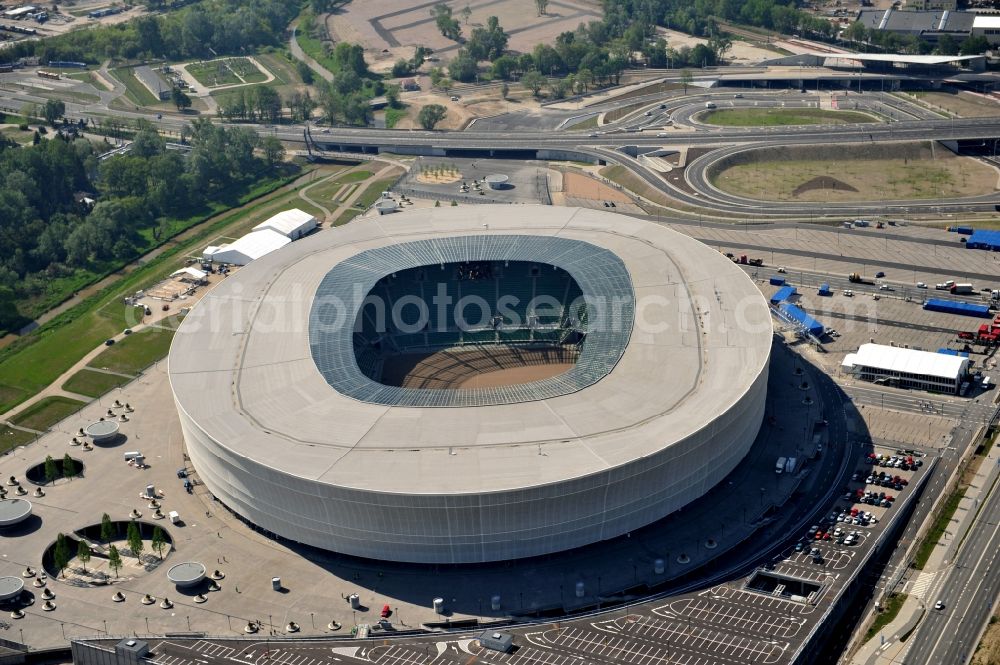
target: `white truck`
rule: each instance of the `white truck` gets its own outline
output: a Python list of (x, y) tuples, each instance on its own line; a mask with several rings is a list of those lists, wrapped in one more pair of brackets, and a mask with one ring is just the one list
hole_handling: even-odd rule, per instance
[(778, 457), (776, 462), (775, 469), (775, 474), (780, 474), (784, 472), (786, 465), (787, 461), (787, 457), (781, 456), (783, 457)]

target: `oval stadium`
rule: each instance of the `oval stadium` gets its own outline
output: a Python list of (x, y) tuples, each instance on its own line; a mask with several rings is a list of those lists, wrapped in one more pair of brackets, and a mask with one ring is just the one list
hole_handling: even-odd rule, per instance
[(542, 206), (483, 205), (409, 210), (313, 234), (255, 261), (216, 286), (187, 316), (172, 342), (168, 370), (190, 460), (213, 495), (243, 519), (282, 538), (344, 554), (389, 561), (453, 564), (509, 560), (553, 553), (620, 536), (661, 519), (704, 495), (742, 461), (757, 435), (764, 413), (772, 325), (766, 301), (748, 276), (719, 252), (661, 225), (596, 210)]

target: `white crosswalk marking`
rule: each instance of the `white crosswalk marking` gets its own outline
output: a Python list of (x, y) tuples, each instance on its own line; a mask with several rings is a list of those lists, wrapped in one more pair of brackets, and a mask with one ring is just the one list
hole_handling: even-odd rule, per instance
[(926, 599), (927, 594), (935, 579), (937, 571), (925, 571), (920, 573), (910, 588), (909, 593), (922, 600)]

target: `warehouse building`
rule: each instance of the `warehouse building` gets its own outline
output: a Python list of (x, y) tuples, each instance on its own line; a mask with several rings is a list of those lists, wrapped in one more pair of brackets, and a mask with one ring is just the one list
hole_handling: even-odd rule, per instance
[(904, 388), (914, 388), (940, 393), (957, 394), (969, 371), (969, 358), (870, 343), (862, 345), (856, 353), (848, 354), (842, 363), (842, 369), (856, 378), (880, 384)]

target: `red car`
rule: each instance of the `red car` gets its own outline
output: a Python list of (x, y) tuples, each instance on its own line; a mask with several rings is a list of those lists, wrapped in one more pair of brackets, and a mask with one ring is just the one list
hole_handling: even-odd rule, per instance
[(382, 609), (380, 615), (383, 618), (387, 618), (391, 615), (391, 610), (390, 605), (386, 604), (385, 604)]

